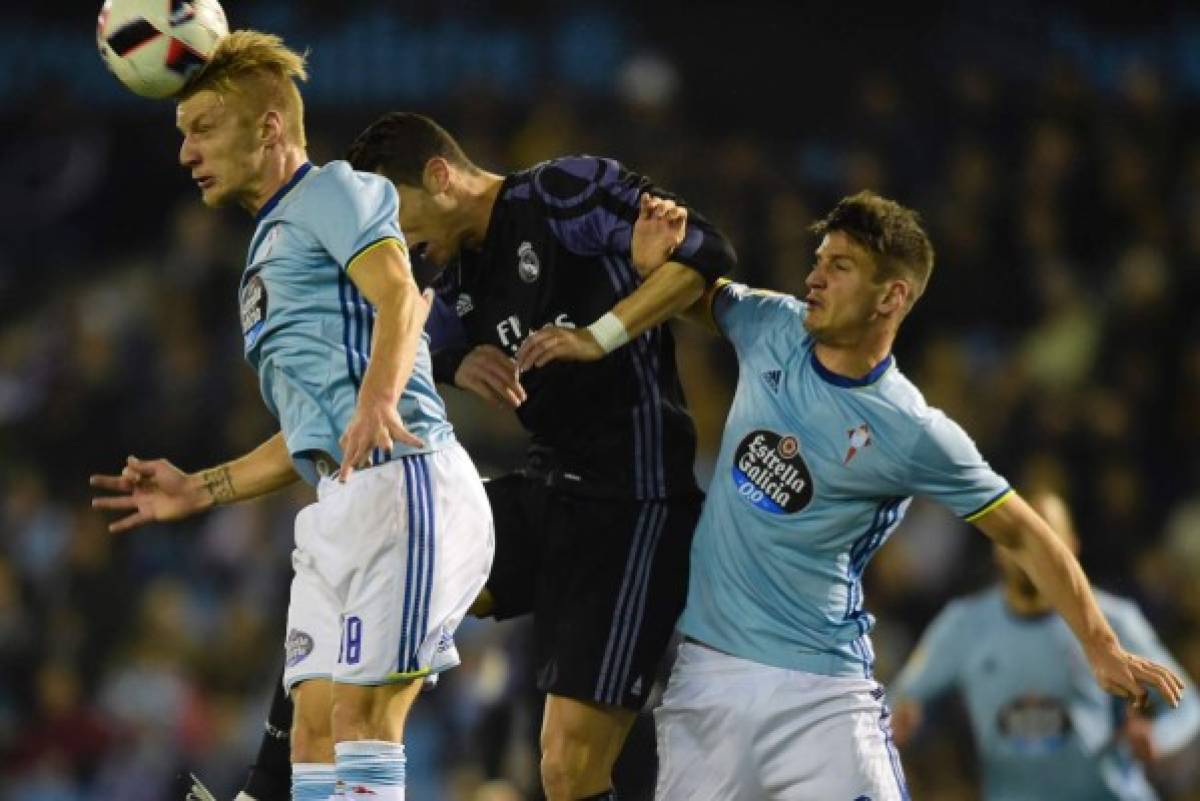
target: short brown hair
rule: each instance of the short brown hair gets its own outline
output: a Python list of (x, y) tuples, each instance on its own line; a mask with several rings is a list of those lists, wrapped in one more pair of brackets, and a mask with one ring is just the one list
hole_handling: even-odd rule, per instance
[(306, 56), (289, 49), (278, 36), (251, 30), (239, 30), (231, 33), (220, 40), (206, 65), (177, 97), (181, 101), (201, 91), (210, 90), (222, 95), (236, 94), (249, 100), (259, 112), (274, 109), (283, 113), (288, 138), (301, 147), (306, 146), (303, 118), (303, 102), (295, 81), (307, 81)]
[(841, 199), (825, 218), (813, 224), (810, 230), (820, 238), (833, 231), (841, 231), (871, 252), (875, 259), (877, 270), (877, 280), (882, 281), (904, 276), (912, 282), (913, 290), (910, 307), (924, 292), (934, 265), (934, 249), (916, 211), (868, 190)]
[(379, 172), (394, 182), (413, 187), (422, 187), (424, 168), (430, 159), (437, 157), (473, 173), (478, 171), (452, 135), (430, 118), (413, 112), (388, 112), (365, 129), (349, 147), (347, 159), (354, 169), (366, 172)]

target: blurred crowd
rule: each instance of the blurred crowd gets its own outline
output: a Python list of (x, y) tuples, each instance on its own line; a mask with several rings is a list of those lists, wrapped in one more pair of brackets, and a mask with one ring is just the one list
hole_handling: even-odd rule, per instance
[[(839, 103), (812, 108), (811, 120), (760, 132), (687, 102), (688, 76), (661, 51), (633, 50), (606, 94), (547, 91), (517, 103), (474, 86), (421, 109), (446, 124), (481, 166), (503, 172), (571, 151), (610, 154), (680, 195), (725, 230), (739, 250), (738, 280), (800, 294), (814, 244), (805, 228), (840, 196), (868, 186), (922, 211), (939, 254), (930, 288), (902, 330), (896, 358), (930, 400), (964, 425), (996, 468), (1020, 488), (1053, 487), (1071, 501), (1082, 540), (1082, 562), (1096, 585), (1133, 597), (1191, 676), (1200, 677), (1200, 255), (1200, 146), (1197, 105), (1174, 94), (1167, 74), (1135, 59), (1104, 89), (1065, 61), (1022, 79), (962, 59), (921, 84), (870, 67), (840, 73)], [(177, 773), (194, 769), (230, 798), (254, 752), (281, 657), (293, 514), (310, 496), (305, 487), (186, 522), (113, 537), (89, 506), (88, 473), (118, 471), (126, 454), (167, 457), (186, 470), (208, 466), (250, 449), (274, 431), (241, 356), (235, 290), (252, 224), (242, 213), (205, 211), (175, 160), (170, 113), (91, 117), (50, 95), (7, 128), (0, 158), (0, 704), (0, 797), (57, 801), (167, 801)], [(417, 705), (408, 739), (408, 795), (422, 801), (513, 801), (537, 798), (536, 743), (540, 702), (527, 665), (526, 626), (481, 621), (462, 628), (463, 664)], [(866, 604), (877, 616), (878, 674), (885, 682), (895, 674), (924, 626), (947, 600), (993, 580), (984, 537), (935, 506), (918, 501), (866, 577)], [(904, 756), (914, 797), (941, 801), (977, 798), (976, 772), (962, 712), (951, 703)], [(681, 371), (702, 438), (697, 474), (706, 481), (737, 373), (727, 345), (677, 325)], [(496, 474), (519, 461), (523, 441), (514, 420), (447, 389), (453, 422), (484, 473)], [(311, 154), (317, 163), (338, 157), (357, 130), (386, 108), (359, 108), (349, 113), (310, 109)], [(1200, 800), (1200, 745), (1150, 770), (1166, 800)]]

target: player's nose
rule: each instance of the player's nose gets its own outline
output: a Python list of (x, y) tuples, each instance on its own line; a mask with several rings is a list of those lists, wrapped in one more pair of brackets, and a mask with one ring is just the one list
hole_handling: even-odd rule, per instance
[(199, 163), (199, 155), (195, 148), (191, 144), (186, 136), (181, 145), (179, 153), (179, 161), (182, 166), (189, 169)]

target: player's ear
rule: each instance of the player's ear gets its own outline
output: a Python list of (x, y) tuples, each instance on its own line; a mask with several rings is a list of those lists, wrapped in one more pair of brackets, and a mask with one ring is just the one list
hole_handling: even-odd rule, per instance
[(890, 315), (903, 312), (907, 307), (912, 288), (908, 281), (901, 279), (896, 279), (886, 283), (886, 289), (878, 305), (878, 309), (882, 314)]
[(448, 162), (443, 158), (434, 156), (426, 163), (422, 177), (423, 185), (426, 191), (433, 195), (437, 195), (445, 193), (449, 187), (450, 181), (450, 171)]
[(263, 145), (268, 147), (278, 145), (283, 137), (284, 123), (281, 114), (276, 110), (269, 110), (264, 113), (260, 123), (259, 132), (260, 139)]

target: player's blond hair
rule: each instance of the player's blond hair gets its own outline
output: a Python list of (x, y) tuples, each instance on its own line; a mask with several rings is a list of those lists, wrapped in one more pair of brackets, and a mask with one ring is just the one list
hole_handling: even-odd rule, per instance
[(278, 36), (253, 30), (237, 30), (221, 39), (203, 70), (185, 87), (178, 99), (183, 100), (201, 91), (210, 90), (224, 96), (235, 95), (248, 102), (256, 113), (277, 109), (282, 115), (288, 140), (302, 147), (306, 146), (303, 118), (303, 102), (296, 81), (307, 81), (306, 56), (289, 49)]

